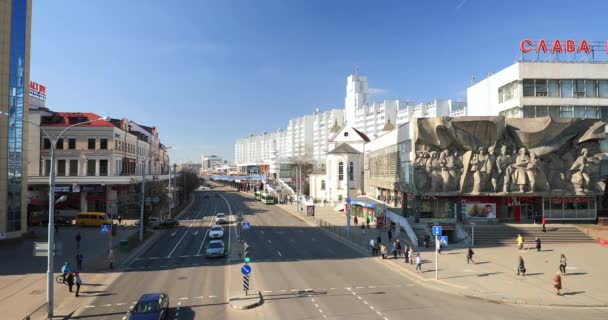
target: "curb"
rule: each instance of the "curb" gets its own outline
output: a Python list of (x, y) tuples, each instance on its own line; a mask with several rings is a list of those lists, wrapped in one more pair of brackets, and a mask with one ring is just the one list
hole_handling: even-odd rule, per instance
[[(414, 272), (399, 265), (391, 261), (387, 264), (382, 263), (376, 259), (373, 260), (382, 265), (399, 270), (401, 274), (406, 276), (415, 282), (429, 289), (458, 296), (462, 296), (473, 299), (481, 300), (493, 303), (517, 305), (523, 305), (539, 307), (552, 307), (575, 308), (608, 308), (608, 304), (596, 304), (574, 305), (552, 304), (548, 304), (528, 303), (528, 300), (522, 299), (509, 299), (502, 297), (499, 299), (495, 299), (486, 297), (482, 297), (470, 294), (470, 292), (462, 291), (468, 288), (440, 280), (436, 280), (417, 276)], [(369, 252), (363, 248), (324, 229), (320, 229), (332, 238), (342, 243), (367, 256), (369, 255)], [(283, 208), (279, 207), (282, 210), (313, 227), (318, 227), (317, 225)], [(433, 282), (452, 287), (455, 287), (459, 290), (446, 290), (446, 287), (441, 288), (432, 284)], [(600, 243), (599, 238), (598, 239), (598, 243)], [(608, 243), (604, 246), (608, 246)]]
[(229, 302), (230, 306), (234, 309), (241, 310), (245, 310), (254, 308), (262, 304), (263, 302), (263, 297), (260, 291), (257, 292), (259, 298), (255, 301), (248, 304), (243, 304), (241, 305), (233, 303), (239, 301), (237, 300), (233, 300), (236, 299), (241, 299), (239, 298), (229, 298)]

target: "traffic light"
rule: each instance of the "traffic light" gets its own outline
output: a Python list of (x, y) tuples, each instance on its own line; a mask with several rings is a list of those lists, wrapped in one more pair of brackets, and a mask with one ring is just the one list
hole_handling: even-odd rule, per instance
[(252, 248), (246, 243), (244, 243), (244, 259), (245, 263), (249, 263), (251, 260), (251, 254)]

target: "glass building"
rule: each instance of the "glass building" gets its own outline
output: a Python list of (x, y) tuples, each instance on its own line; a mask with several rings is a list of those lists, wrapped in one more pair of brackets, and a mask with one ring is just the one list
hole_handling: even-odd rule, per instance
[(0, 111), (8, 113), (9, 117), (0, 117), (0, 240), (6, 238), (17, 237), (26, 231), (27, 221), (26, 199), (27, 173), (26, 156), (23, 142), (26, 128), (21, 120), (27, 117), (29, 73), (29, 67), (31, 0), (0, 0), (0, 12), (10, 12), (10, 19), (0, 21), (0, 67)]

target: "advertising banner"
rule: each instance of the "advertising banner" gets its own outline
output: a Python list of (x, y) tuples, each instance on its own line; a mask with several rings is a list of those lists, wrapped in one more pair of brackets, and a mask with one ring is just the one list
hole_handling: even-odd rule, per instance
[(465, 211), (468, 219), (474, 218), (478, 218), (495, 219), (496, 217), (496, 203), (464, 203)]

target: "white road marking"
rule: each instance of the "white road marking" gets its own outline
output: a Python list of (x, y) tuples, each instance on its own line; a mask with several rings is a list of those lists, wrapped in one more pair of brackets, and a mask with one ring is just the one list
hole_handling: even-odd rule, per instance
[(122, 320), (126, 320), (126, 316), (123, 316)]
[(181, 301), (177, 303), (179, 304), (177, 305), (181, 305)]
[[(205, 233), (204, 237), (199, 248), (198, 253), (197, 251), (197, 256), (200, 256), (201, 251), (203, 247), (205, 241), (209, 233), (209, 229), (207, 229)], [(217, 212), (217, 204), (214, 209), (213, 217), (215, 217), (215, 216)], [(211, 227), (212, 223), (213, 223), (213, 219), (212, 218), (209, 224), (208, 228)]]
[(281, 251), (277, 251), (278, 255), (281, 256), (283, 255), (279, 252)]
[(271, 244), (271, 240), (267, 240), (269, 244), (270, 242)]
[(187, 258), (192, 256), (189, 255), (183, 255), (178, 257), (182, 258)]
[(335, 290), (337, 288), (331, 288), (328, 290)]
[(117, 303), (114, 305), (119, 306), (124, 305), (127, 303)]
[(179, 298), (179, 300), (187, 300), (190, 298), (186, 297), (183, 297)]
[(337, 254), (332, 250), (328, 248), (328, 251), (333, 255)]
[(313, 298), (310, 299), (312, 300), (310, 301), (315, 302), (315, 299)]
[(88, 306), (83, 307), (85, 308), (93, 308), (96, 306), (92, 305), (88, 305)]
[(159, 257), (149, 257), (148, 260), (155, 260), (161, 258)]
[(358, 289), (362, 289), (365, 287), (360, 286), (358, 286), (354, 288)]
[(368, 305), (368, 302), (367, 301), (363, 301), (364, 304)]
[(367, 288), (376, 288), (376, 286), (370, 286)]
[[(198, 213), (196, 218), (192, 221), (182, 236), (179, 240), (178, 242), (173, 249), (169, 254), (167, 258), (170, 258), (173, 253), (177, 248), (190, 229), (196, 220), (197, 220), (200, 213)], [(174, 233), (175, 233), (178, 231), (176, 230)]]
[(264, 231), (262, 230), (260, 230), (261, 234), (264, 234)]
[(356, 297), (360, 300), (361, 300), (363, 299), (359, 296)]
[(197, 229), (194, 234), (194, 236), (198, 235), (199, 231), (198, 229)]
[(203, 296), (197, 296), (199, 297), (195, 297), (195, 299), (202, 299), (205, 297)]
[(289, 290), (292, 292), (296, 292), (299, 290), (293, 289)]
[(272, 293), (272, 291), (267, 291), (269, 290), (265, 291), (261, 291), (264, 293)]
[(315, 307), (317, 307), (318, 309), (319, 305), (315, 303)]
[(281, 290), (278, 292), (287, 292), (287, 290)]
[(100, 306), (104, 307), (109, 307), (113, 305), (111, 304), (107, 304), (103, 305)]
[(320, 309), (318, 309), (320, 313), (322, 313), (324, 312)]
[(374, 307), (370, 305), (369, 308), (373, 310), (375, 310), (375, 308)]
[(212, 296), (208, 296), (208, 298), (217, 298), (217, 296), (211, 295)]
[(323, 317), (326, 318), (327, 318), (327, 316), (323, 314)]
[(382, 316), (382, 314), (378, 311), (375, 312), (380, 316)]

